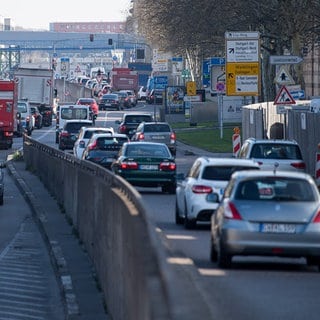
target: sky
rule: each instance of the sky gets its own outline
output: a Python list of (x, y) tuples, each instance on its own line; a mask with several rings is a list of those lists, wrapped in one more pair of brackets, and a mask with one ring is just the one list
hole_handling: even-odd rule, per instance
[(131, 0), (95, 0), (91, 1), (79, 0), (15, 0), (4, 1), (0, 8), (0, 19), (7, 18), (11, 18), (12, 24), (14, 26), (19, 26), (24, 28), (41, 29), (49, 30), (49, 23), (54, 22), (92, 22), (105, 21), (109, 22), (116, 21), (124, 21), (127, 15), (128, 9), (130, 6)]

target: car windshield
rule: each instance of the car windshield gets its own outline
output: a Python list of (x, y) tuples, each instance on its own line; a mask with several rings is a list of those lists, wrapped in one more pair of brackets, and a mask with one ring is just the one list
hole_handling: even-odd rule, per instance
[(299, 148), (297, 145), (289, 144), (280, 144), (274, 143), (276, 144), (267, 143), (269, 144), (257, 144), (253, 146), (252, 151), (252, 157), (254, 158), (273, 159), (297, 159), (301, 160), (302, 156)]
[(168, 151), (166, 147), (160, 144), (156, 146), (152, 145), (145, 145), (141, 144), (139, 145), (135, 145), (129, 144), (127, 147), (126, 152), (126, 156), (133, 157), (142, 157), (146, 156), (151, 157), (170, 157), (169, 151)]
[(105, 99), (117, 99), (118, 97), (118, 95), (114, 94), (110, 94), (112, 95), (109, 94), (107, 95), (103, 95), (102, 98)]
[(206, 166), (203, 171), (202, 175), (202, 179), (209, 180), (225, 181), (229, 181), (231, 176), (235, 171), (246, 170), (259, 170), (259, 168), (258, 167), (240, 166), (236, 166), (232, 165), (234, 166)]
[(292, 179), (272, 177), (265, 178), (261, 178), (250, 180), (243, 181), (238, 185), (235, 197), (238, 200), (257, 200), (290, 201), (315, 201), (315, 196), (314, 191), (308, 181), (300, 179)]

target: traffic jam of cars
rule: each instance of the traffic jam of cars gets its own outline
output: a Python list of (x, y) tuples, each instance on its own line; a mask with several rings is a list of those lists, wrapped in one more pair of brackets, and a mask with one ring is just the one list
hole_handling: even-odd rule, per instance
[[(56, 116), (56, 141), (59, 149), (70, 153), (80, 160), (91, 162), (104, 168), (123, 178), (135, 188), (159, 188), (162, 193), (174, 196), (173, 220), (177, 227), (181, 226), (187, 230), (196, 230), (199, 224), (208, 226), (210, 247), (209, 260), (221, 268), (230, 268), (233, 264), (233, 256), (250, 256), (301, 257), (305, 258), (307, 265), (320, 267), (320, 196), (314, 180), (305, 170), (306, 166), (298, 143), (292, 140), (280, 139), (258, 139), (250, 138), (244, 141), (237, 157), (223, 157), (201, 156), (196, 158), (185, 173), (178, 172), (177, 157), (181, 157), (178, 152), (176, 134), (169, 122), (155, 120), (153, 112), (134, 110), (125, 110), (139, 105), (136, 97), (130, 98), (130, 91), (106, 93), (97, 98), (80, 98), (74, 105), (62, 105), (58, 108)], [(100, 113), (108, 111), (119, 112), (120, 118), (114, 121), (114, 126), (95, 125)], [(41, 121), (35, 117), (35, 127), (41, 127)], [(33, 115), (39, 114), (38, 109), (33, 109)]]

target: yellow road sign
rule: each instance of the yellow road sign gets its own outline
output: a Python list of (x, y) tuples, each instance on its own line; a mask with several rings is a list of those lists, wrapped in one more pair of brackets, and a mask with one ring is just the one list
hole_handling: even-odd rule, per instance
[(195, 96), (196, 94), (196, 82), (194, 81), (188, 81), (187, 83), (186, 81), (186, 85), (187, 95), (190, 96)]
[(252, 62), (248, 63), (226, 63), (226, 95), (235, 95), (244, 96), (251, 95), (249, 96), (255, 95), (259, 95), (260, 81), (260, 73), (259, 62)]

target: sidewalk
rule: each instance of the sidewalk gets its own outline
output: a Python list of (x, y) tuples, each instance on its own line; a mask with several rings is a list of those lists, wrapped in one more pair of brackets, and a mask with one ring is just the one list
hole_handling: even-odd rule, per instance
[(60, 210), (55, 200), (45, 188), (37, 176), (26, 170), (24, 161), (14, 161), (12, 160), (7, 162), (7, 168), (9, 173), (13, 178), (25, 199), (29, 204), (43, 236), (47, 244), (52, 261), (57, 274), (57, 278), (61, 286), (63, 298), (66, 306), (66, 319), (71, 320), (104, 320), (109, 319), (104, 307), (103, 295), (95, 279), (95, 273), (89, 257), (81, 246), (79, 240), (75, 235), (73, 228), (67, 221), (65, 216)]

